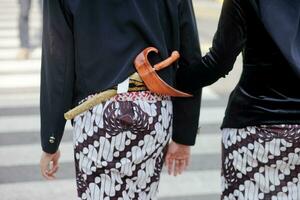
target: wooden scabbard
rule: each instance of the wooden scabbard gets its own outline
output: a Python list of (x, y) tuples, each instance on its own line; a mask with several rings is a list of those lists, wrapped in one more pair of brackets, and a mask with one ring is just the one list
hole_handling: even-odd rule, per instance
[[(141, 84), (141, 88), (142, 87), (146, 86), (148, 90), (154, 93), (176, 97), (191, 97), (192, 95), (177, 90), (169, 85), (160, 78), (156, 72), (169, 66), (177, 60), (178, 60), (180, 55), (177, 51), (174, 51), (170, 57), (163, 61), (153, 66), (152, 67), (148, 59), (148, 53), (153, 52), (159, 53), (157, 49), (153, 47), (149, 47), (142, 51), (136, 58), (134, 62), (137, 72), (133, 74), (128, 78), (131, 80), (136, 81)], [(102, 103), (117, 95), (117, 89), (110, 89), (95, 95), (90, 98), (86, 101), (72, 109), (64, 114), (65, 119), (70, 120), (74, 118), (78, 115), (101, 103)], [(128, 92), (136, 91), (140, 91), (140, 89), (130, 88), (130, 86)]]
[(143, 81), (147, 87), (151, 92), (165, 95), (175, 97), (192, 97), (192, 95), (178, 90), (172, 87), (159, 77), (159, 76), (156, 71), (158, 71), (165, 68), (169, 66), (173, 63), (178, 60), (180, 56), (178, 52), (174, 51), (170, 57), (163, 61), (153, 66), (152, 67), (148, 59), (148, 54), (152, 52), (158, 53), (157, 49), (153, 47), (148, 47), (142, 52), (137, 56), (134, 63), (137, 71)]

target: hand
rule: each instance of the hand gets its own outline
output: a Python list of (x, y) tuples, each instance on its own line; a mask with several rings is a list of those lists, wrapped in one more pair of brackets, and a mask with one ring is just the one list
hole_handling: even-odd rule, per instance
[(58, 150), (57, 152), (53, 154), (49, 154), (45, 152), (43, 152), (41, 158), (40, 163), (40, 167), (41, 173), (44, 178), (48, 180), (52, 180), (56, 178), (55, 177), (54, 174), (58, 171), (59, 165), (58, 160), (59, 162), (60, 155), (60, 151)]
[(176, 143), (173, 140), (169, 145), (165, 160), (166, 166), (167, 166), (169, 175), (173, 175), (176, 176), (182, 173), (186, 169), (189, 164), (190, 160), (190, 146), (183, 145)]

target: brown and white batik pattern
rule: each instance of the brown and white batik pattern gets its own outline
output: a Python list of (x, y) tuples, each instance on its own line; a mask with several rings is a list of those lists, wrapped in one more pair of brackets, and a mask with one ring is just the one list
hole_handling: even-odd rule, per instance
[(88, 111), (78, 116), (74, 120), (74, 140), (76, 175), (77, 181), (78, 199), (91, 200), (156, 200), (157, 198), (159, 180), (163, 164), (163, 159), (172, 130), (172, 103), (168, 97), (153, 94), (146, 91), (144, 92), (134, 92), (121, 94), (105, 102), (94, 107)]
[(222, 200), (258, 200), (262, 199), (267, 200), (300, 200), (300, 125), (271, 125), (269, 126), (249, 127), (242, 129), (223, 129), (222, 133), (223, 138), (222, 173)]

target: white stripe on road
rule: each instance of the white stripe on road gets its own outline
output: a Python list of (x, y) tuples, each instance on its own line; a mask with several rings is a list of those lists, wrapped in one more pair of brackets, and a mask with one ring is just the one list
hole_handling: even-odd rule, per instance
[[(13, 60), (16, 59), (16, 56), (19, 50), (18, 48), (14, 48), (12, 49), (7, 49), (1, 50), (0, 48), (0, 60), (9, 59)], [(39, 48), (35, 49), (36, 50), (30, 52), (30, 58), (35, 59), (40, 59), (41, 57), (41, 48)]]
[[(27, 115), (25, 116), (1, 116), (0, 119), (0, 134), (3, 133), (21, 132), (24, 131), (26, 132), (31, 131), (38, 131), (40, 128), (40, 117), (37, 115)], [(207, 124), (220, 124), (223, 118), (224, 112), (224, 108), (222, 107), (209, 107), (205, 108), (202, 108), (201, 110), (200, 125)], [(71, 128), (68, 122), (67, 128)]]
[[(0, 49), (9, 48), (18, 48), (20, 46), (20, 42), (18, 38), (0, 38)], [(35, 43), (36, 43), (37, 40), (33, 38), (32, 39), (31, 41)], [(37, 26), (34, 26), (36, 27), (32, 27), (35, 29), (37, 29)], [(0, 25), (0, 30), (1, 28), (4, 29), (1, 27), (1, 23)], [(6, 59), (10, 59), (8, 58), (10, 57), (6, 58)]]
[[(40, 130), (40, 117), (37, 115), (28, 115), (24, 116), (1, 116), (0, 119), (0, 134), (6, 133), (23, 132), (30, 132), (34, 131), (35, 132)], [(71, 126), (69, 122), (68, 122), (66, 126), (66, 130), (70, 130), (71, 128)]]
[(40, 95), (37, 93), (27, 93), (23, 94), (17, 93), (19, 94), (12, 94), (0, 95), (0, 109), (3, 108), (7, 109), (14, 108), (19, 108), (34, 107), (38, 107), (39, 105), (39, 101)]
[[(37, 74), (40, 72), (41, 66), (41, 61), (39, 60), (19, 60), (21, 61), (14, 60), (11, 60), (7, 61), (0, 61), (0, 75), (4, 73), (8, 73), (12, 74), (13, 73), (18, 74), (21, 72), (30, 72), (34, 71), (38, 73)], [(38, 49), (37, 51), (39, 51)]]
[(0, 193), (1, 199), (6, 200), (47, 200), (51, 199), (60, 200), (76, 200), (76, 193), (75, 176), (73, 180), (66, 180), (44, 181), (27, 182), (21, 183), (0, 184)]
[(38, 87), (40, 84), (40, 76), (37, 74), (19, 74), (15, 75), (0, 75), (0, 89), (8, 89), (19, 88), (34, 87)]
[(197, 137), (195, 146), (192, 147), (192, 155), (196, 155), (213, 154), (220, 154), (221, 152), (221, 140), (222, 136), (220, 131), (219, 133), (211, 133), (199, 134)]
[(209, 87), (205, 87), (204, 89), (203, 87), (202, 96), (202, 100), (215, 100), (219, 99), (219, 95), (211, 89)]
[[(40, 157), (40, 153), (42, 152), (40, 144), (25, 144), (23, 145), (6, 145), (0, 147), (0, 160), (3, 160), (0, 163), (0, 167), (7, 166), (34, 165), (38, 165)], [(192, 155), (218, 154), (220, 154), (221, 150), (220, 139), (221, 141), (221, 134), (201, 134), (197, 139), (196, 145), (192, 149)], [(61, 153), (61, 157), (60, 162), (73, 162), (73, 147), (72, 142), (62, 142), (60, 146)], [(26, 135), (23, 136), (26, 137)]]
[(204, 124), (220, 124), (222, 121), (224, 116), (225, 110), (225, 108), (223, 107), (203, 107), (201, 108), (199, 124), (201, 127)]
[(202, 171), (192, 171), (194, 172), (189, 171), (185, 172), (180, 176), (176, 177), (172, 177), (166, 174), (162, 174), (161, 182), (159, 188), (160, 192), (159, 196), (160, 198), (167, 197), (181, 197), (183, 198), (189, 196), (202, 195), (219, 194), (221, 189), (220, 186), (220, 170), (204, 170)]
[[(13, 48), (19, 48), (20, 46), (20, 41), (16, 38), (0, 38), (0, 49)], [(1, 30), (1, 26), (0, 28)]]
[[(19, 18), (18, 13), (17, 13), (13, 15), (6, 15), (4, 14), (0, 15), (0, 23), (4, 21), (9, 21), (13, 23), (15, 23), (17, 20), (17, 23)], [(39, 13), (35, 11), (32, 13), (30, 13), (30, 21), (31, 19), (34, 20), (41, 20), (41, 18), (40, 13)], [(0, 12), (1, 14), (1, 9)], [(1, 3), (2, 5), (2, 2)]]
[[(220, 177), (219, 179), (220, 172), (217, 170), (208, 170), (206, 171), (202, 171), (186, 172), (182, 175), (177, 177), (172, 177), (166, 174), (162, 174), (161, 181), (159, 188), (159, 198), (170, 197), (182, 197), (184, 200), (184, 197), (198, 195), (205, 195), (216, 194), (220, 193)], [(72, 179), (49, 181), (40, 181), (19, 183), (3, 184), (0, 185), (0, 193), (1, 199), (10, 200), (47, 200), (52, 199), (61, 200), (72, 199), (76, 199), (76, 195), (75, 176), (73, 181)]]
[[(1, 15), (6, 16), (14, 16), (18, 17), (19, 13), (19, 9), (16, 7), (1, 8), (4, 6), (2, 6), (2, 2), (1, 1), (0, 13)], [(31, 16), (32, 14), (36, 16), (36, 15), (40, 15), (41, 12), (40, 11), (38, 7), (36, 6), (31, 10), (30, 11), (30, 15), (29, 20), (30, 18), (30, 23), (31, 25), (32, 21), (34, 22), (37, 20), (32, 20), (36, 18), (31, 18)], [(18, 21), (12, 21), (15, 23)], [(0, 22), (4, 24), (6, 24), (2, 22), (4, 21)], [(41, 17), (37, 18), (40, 19), (40, 18)]]
[[(2, 160), (1, 164), (0, 162), (0, 167), (9, 166), (15, 166), (34, 165), (38, 165), (42, 150), (40, 144), (27, 144), (25, 145), (13, 145), (1, 146), (0, 149), (0, 160)], [(71, 142), (65, 142), (60, 144), (61, 155), (60, 162), (73, 162), (73, 147)], [(25, 134), (24, 137), (26, 137)]]
[[(18, 29), (0, 29), (0, 38), (18, 38), (19, 36), (19, 34)], [(36, 35), (34, 34), (37, 33), (40, 31), (40, 27), (36, 28), (30, 28), (30, 38), (32, 38)], [(2, 19), (2, 17), (0, 14), (0, 19)]]

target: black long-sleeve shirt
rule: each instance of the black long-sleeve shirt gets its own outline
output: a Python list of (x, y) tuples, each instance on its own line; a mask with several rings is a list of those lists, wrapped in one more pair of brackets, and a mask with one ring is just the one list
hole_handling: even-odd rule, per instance
[[(174, 86), (174, 79), (177, 68), (184, 68), (192, 65), (201, 59), (197, 29), (191, 0), (132, 0), (128, 1), (112, 0), (44, 0), (44, 14), (41, 83), (41, 140), (43, 151), (53, 154), (58, 148), (64, 131), (65, 121), (63, 116), (64, 112), (77, 105), (78, 101), (91, 94), (97, 93), (120, 83), (136, 70), (133, 65), (134, 58), (146, 47), (153, 46), (159, 49), (159, 56), (152, 58), (152, 61), (162, 60), (168, 57), (173, 50), (178, 50), (181, 55), (179, 62), (158, 73), (165, 81)], [(181, 144), (194, 145), (198, 124), (201, 91), (197, 91), (192, 99), (174, 99), (174, 121), (173, 140)], [(54, 143), (49, 142), (51, 135), (55, 138)]]
[[(240, 79), (230, 96), (225, 115), (221, 128), (242, 128), (248, 126), (267, 124), (300, 124), (300, 92), (299, 88), (300, 78), (287, 58), (278, 47), (266, 30), (259, 16), (249, 0), (224, 0), (218, 27), (213, 40), (213, 44), (210, 50), (203, 58), (201, 63), (185, 68), (179, 69), (177, 78), (181, 89), (188, 91), (192, 91), (211, 84), (218, 80), (219, 78), (224, 77), (231, 71), (237, 57), (242, 51), (243, 59), (243, 71)], [(282, 35), (283, 38), (288, 35)]]

